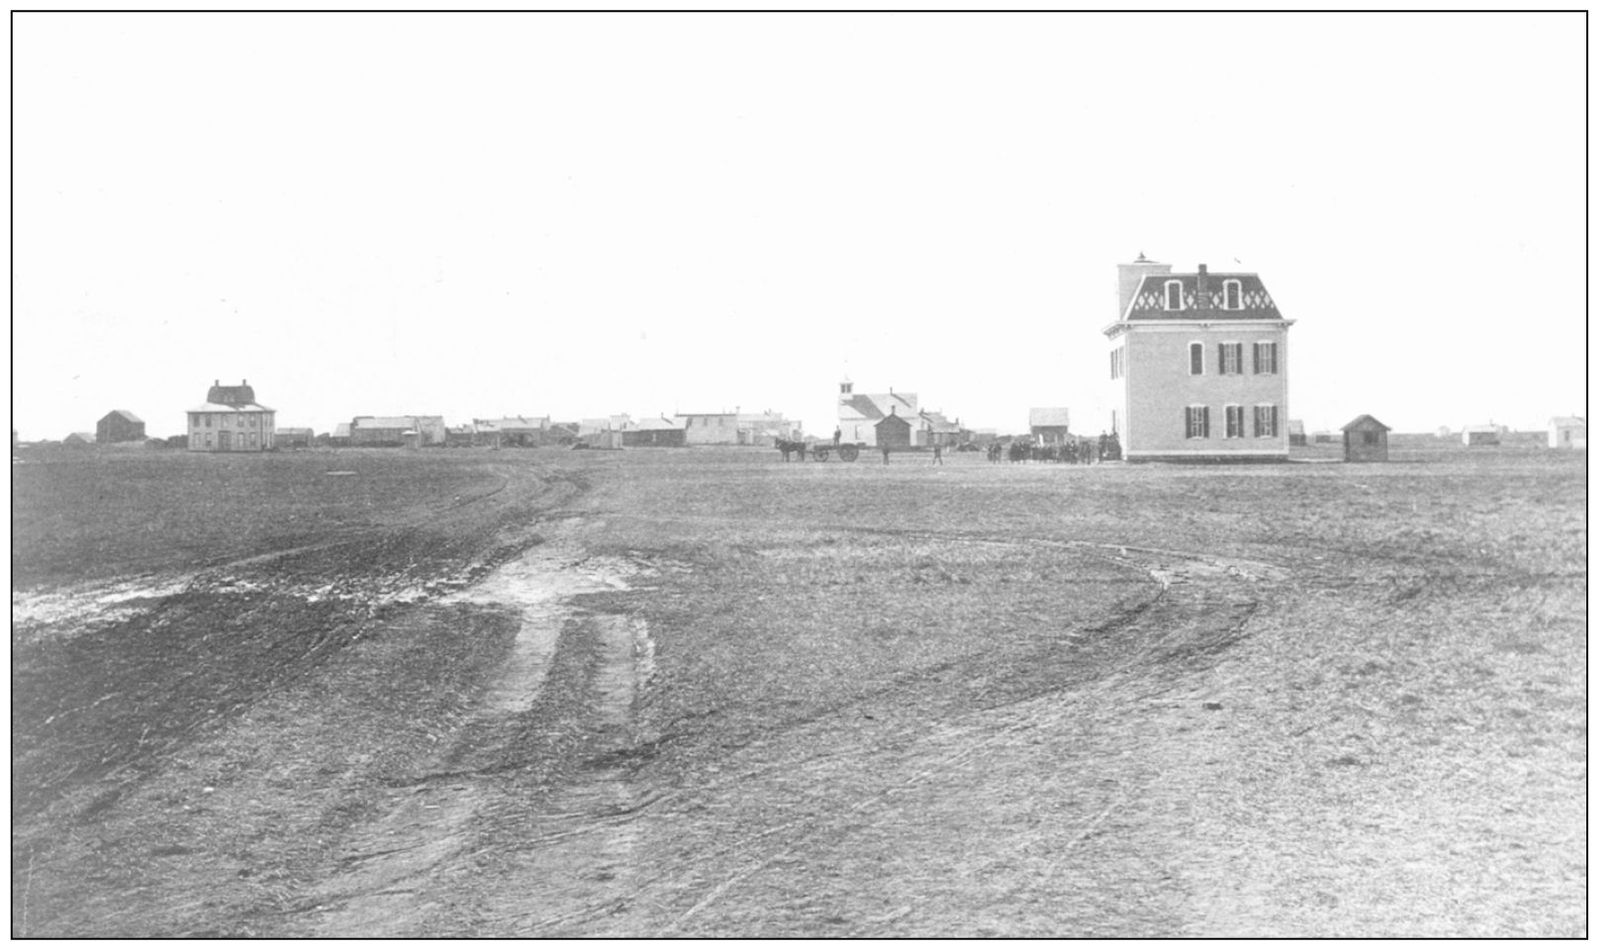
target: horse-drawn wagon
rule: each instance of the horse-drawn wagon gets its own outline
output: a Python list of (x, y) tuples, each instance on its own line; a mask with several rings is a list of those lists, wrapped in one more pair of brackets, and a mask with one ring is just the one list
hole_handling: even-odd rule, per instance
[(809, 452), (816, 462), (828, 462), (833, 455), (845, 462), (855, 462), (863, 443), (816, 443), (810, 445), (804, 441), (796, 440), (787, 440), (775, 438), (775, 446), (782, 454), (785, 461), (789, 461), (792, 454), (796, 455), (799, 461), (805, 461)]

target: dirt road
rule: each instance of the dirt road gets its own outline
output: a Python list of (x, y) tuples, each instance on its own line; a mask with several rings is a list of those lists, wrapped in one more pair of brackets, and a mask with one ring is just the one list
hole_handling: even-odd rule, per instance
[[(1106, 471), (759, 466), (756, 457), (515, 454), (507, 460), (344, 456), (373, 489), (333, 487), (313, 461), (301, 478), (363, 518), (336, 532), (215, 539), (201, 563), (14, 590), (14, 933), (26, 935), (452, 936), (1006, 936), (1552, 934), (1584, 930), (1584, 839), (1562, 820), (1584, 813), (1584, 707), (1573, 660), (1584, 649), (1583, 550), (1536, 561), (1516, 582), (1498, 563), (1461, 561), (1427, 529), (1417, 551), (1313, 533), (1279, 546), (1263, 511), (1117, 522), (1103, 493), (1136, 491)], [(1471, 613), (1474, 584), (1523, 601), (1528, 631)], [(1202, 511), (1201, 482), (1171, 475), (1149, 488)], [(441, 488), (406, 506), (369, 505), (423, 480)], [(1259, 481), (1228, 498), (1272, 497)]]

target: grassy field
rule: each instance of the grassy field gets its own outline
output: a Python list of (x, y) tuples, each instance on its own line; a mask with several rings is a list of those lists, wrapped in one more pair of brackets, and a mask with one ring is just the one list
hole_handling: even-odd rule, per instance
[(799, 465), (749, 451), (315, 452), (229, 458), (161, 453), (33, 457), (13, 466), (13, 935), (914, 936), (1572, 936), (1587, 932), (1587, 457), (1514, 446), (1472, 452), (1428, 439), (1386, 464), (1229, 467), (991, 465), (975, 454)]

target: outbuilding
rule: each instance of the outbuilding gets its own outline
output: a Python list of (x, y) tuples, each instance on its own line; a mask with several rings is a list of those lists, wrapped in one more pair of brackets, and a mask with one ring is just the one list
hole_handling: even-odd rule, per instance
[(894, 410), (874, 425), (877, 448), (883, 449), (900, 450), (911, 448), (911, 424)]
[(103, 444), (142, 441), (146, 439), (145, 422), (136, 415), (126, 410), (114, 410), (97, 422), (96, 441)]
[(1061, 446), (1069, 439), (1069, 411), (1067, 407), (1053, 407), (1051, 408), (1031, 408), (1029, 422), (1031, 438), (1040, 446)]
[(1550, 419), (1548, 430), (1548, 448), (1569, 449), (1587, 449), (1587, 421), (1579, 417), (1555, 417)]
[(1341, 428), (1344, 450), (1344, 462), (1388, 462), (1388, 435), (1391, 429), (1371, 416), (1365, 414), (1355, 418)]
[(1462, 435), (1462, 443), (1466, 446), (1500, 446), (1500, 432), (1497, 426), (1489, 424), (1465, 426)]
[(314, 442), (314, 432), (312, 428), (302, 427), (282, 427), (274, 429), (275, 447), (283, 449), (304, 449), (311, 448)]

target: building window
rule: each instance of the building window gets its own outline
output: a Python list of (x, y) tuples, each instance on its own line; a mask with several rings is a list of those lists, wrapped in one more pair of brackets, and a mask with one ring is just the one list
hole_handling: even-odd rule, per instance
[(1204, 370), (1203, 346), (1200, 342), (1190, 343), (1189, 351), (1190, 361), (1190, 371), (1191, 375), (1202, 375)]
[(1165, 286), (1165, 310), (1174, 311), (1183, 309), (1183, 290), (1181, 281), (1168, 281)]
[(1274, 374), (1278, 372), (1278, 358), (1276, 342), (1257, 342), (1254, 346), (1254, 373), (1259, 374)]
[(1124, 350), (1124, 346), (1113, 350), (1110, 352), (1110, 362), (1111, 378), (1116, 379), (1124, 376), (1124, 367), (1125, 363)]
[(1242, 343), (1220, 343), (1219, 348), (1219, 374), (1242, 374)]
[(1276, 436), (1278, 431), (1278, 406), (1269, 404), (1255, 406), (1255, 436), (1259, 438)]
[(1232, 310), (1242, 310), (1242, 286), (1241, 281), (1234, 279), (1224, 280), (1223, 296), (1225, 309)]
[(1189, 406), (1185, 408), (1186, 437), (1190, 439), (1203, 439), (1209, 437), (1209, 406)]
[(202, 414), (205, 428), (212, 428), (212, 414)]
[(1244, 423), (1244, 413), (1242, 405), (1227, 405), (1224, 410), (1225, 424), (1224, 428), (1225, 438), (1243, 438), (1245, 434)]

